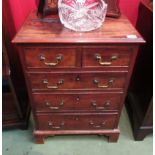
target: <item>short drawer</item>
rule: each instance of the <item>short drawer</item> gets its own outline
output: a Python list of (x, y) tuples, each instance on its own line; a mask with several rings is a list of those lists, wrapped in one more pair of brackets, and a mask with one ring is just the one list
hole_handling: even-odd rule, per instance
[(117, 111), (120, 109), (121, 105), (121, 103), (122, 93), (105, 93), (85, 94), (87, 93), (69, 94), (45, 94), (35, 93), (34, 95), (33, 93), (34, 105), (37, 112), (62, 112), (81, 111), (92, 111), (96, 112), (101, 111)]
[(130, 62), (132, 51), (130, 48), (126, 47), (110, 47), (106, 46), (108, 47), (98, 48), (89, 48), (83, 49), (83, 52), (82, 65), (84, 68), (95, 67), (114, 67), (128, 67), (130, 64)]
[(25, 63), (26, 67), (30, 69), (44, 68), (48, 69), (47, 68), (51, 69), (56, 68), (73, 68), (77, 66), (77, 62), (78, 62), (76, 54), (77, 54), (75, 48), (40, 48), (34, 47), (36, 48), (26, 48), (24, 49)]
[(105, 114), (101, 113), (98, 114), (94, 113), (85, 113), (81, 114), (77, 113), (71, 114), (66, 113), (60, 114), (62, 113), (58, 114), (52, 113), (54, 114), (51, 114), (37, 115), (38, 126), (39, 130), (94, 130), (109, 129), (113, 129), (117, 127), (118, 115), (117, 113), (109, 113)]
[(72, 73), (55, 73), (57, 74), (49, 73), (31, 73), (29, 74), (31, 86), (33, 91), (40, 90), (51, 90), (49, 91), (58, 90), (69, 90), (67, 89), (74, 90), (106, 90), (123, 89), (125, 84), (126, 76), (126, 74), (121, 72), (119, 73), (78, 73), (80, 74)]

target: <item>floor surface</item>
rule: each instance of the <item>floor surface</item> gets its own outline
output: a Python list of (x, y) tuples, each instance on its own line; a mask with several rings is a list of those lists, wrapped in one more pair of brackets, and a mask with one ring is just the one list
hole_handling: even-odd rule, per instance
[(45, 139), (45, 144), (34, 144), (32, 133), (32, 130), (33, 126), (31, 122), (30, 126), (28, 130), (18, 130), (20, 129), (3, 131), (2, 136), (2, 151), (3, 155), (152, 155), (153, 149), (153, 140), (152, 135), (148, 135), (144, 140), (145, 141), (134, 141), (132, 134), (131, 127), (129, 123), (129, 120), (126, 112), (124, 108), (122, 113), (120, 121), (120, 125), (119, 125), (121, 133), (119, 139), (117, 143), (108, 143), (106, 138), (102, 136), (92, 135), (70, 135), (50, 137)]

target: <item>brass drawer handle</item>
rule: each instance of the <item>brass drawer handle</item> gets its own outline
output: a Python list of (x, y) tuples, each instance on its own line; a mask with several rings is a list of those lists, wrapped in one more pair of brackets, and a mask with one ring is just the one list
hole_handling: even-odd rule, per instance
[(52, 105), (48, 102), (45, 103), (48, 108), (52, 110), (58, 110), (64, 105), (64, 101), (62, 100), (59, 105), (60, 106), (56, 107), (50, 106)]
[(91, 105), (97, 110), (104, 110), (110, 106), (111, 105), (111, 101), (109, 100), (108, 100), (105, 102), (103, 107), (98, 107), (96, 103), (97, 102), (93, 100), (92, 102), (91, 100)]
[(62, 54), (58, 54), (55, 59), (56, 62), (48, 62), (44, 61), (46, 60), (46, 57), (44, 55), (40, 55), (40, 61), (44, 62), (45, 65), (49, 66), (53, 67), (51, 66), (56, 66), (60, 63), (63, 58), (63, 55)]
[(94, 128), (103, 128), (105, 126), (106, 122), (106, 121), (103, 122), (99, 125), (95, 125), (95, 124), (92, 120), (88, 123)]
[(52, 122), (50, 121), (49, 120), (48, 125), (49, 127), (53, 129), (59, 129), (64, 128), (62, 127), (66, 124), (63, 122), (58, 126), (54, 126)]
[(107, 84), (105, 85), (100, 85), (98, 80), (96, 78), (95, 80), (94, 78), (93, 83), (97, 85), (97, 88), (108, 88), (113, 84), (114, 80), (115, 79), (109, 79)]
[(59, 80), (56, 85), (53, 86), (49, 85), (48, 86), (48, 81), (49, 80), (45, 79), (43, 80), (43, 84), (46, 84), (46, 87), (49, 89), (58, 89), (60, 85), (64, 84), (64, 80), (62, 79)]
[(100, 65), (104, 66), (108, 66), (112, 64), (112, 60), (113, 61), (118, 59), (118, 56), (116, 55), (111, 56), (110, 61), (104, 61), (101, 55), (97, 53), (95, 55), (95, 59), (97, 60)]

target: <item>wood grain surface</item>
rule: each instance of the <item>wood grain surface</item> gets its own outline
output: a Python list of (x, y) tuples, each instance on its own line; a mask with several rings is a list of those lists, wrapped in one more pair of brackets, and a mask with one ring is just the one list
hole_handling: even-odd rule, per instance
[(60, 22), (58, 17), (48, 17), (44, 19), (40, 19), (36, 16), (36, 12), (34, 11), (28, 18), (18, 33), (13, 40), (14, 43), (72, 43), (70, 42), (79, 43), (116, 43), (114, 42), (121, 43), (144, 43), (144, 41), (140, 35), (130, 23), (127, 18), (126, 18), (122, 15), (120, 18), (116, 19), (110, 18), (106, 18), (105, 22), (103, 24), (99, 29), (92, 31), (83, 33), (79, 32), (75, 32), (64, 27)]

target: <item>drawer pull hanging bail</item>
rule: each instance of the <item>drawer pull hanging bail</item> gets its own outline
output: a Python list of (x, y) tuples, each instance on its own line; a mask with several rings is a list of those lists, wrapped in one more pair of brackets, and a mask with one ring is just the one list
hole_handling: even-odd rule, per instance
[(64, 84), (64, 80), (62, 79), (59, 80), (56, 85), (53, 86), (49, 85), (48, 81), (49, 80), (45, 79), (43, 80), (43, 84), (46, 84), (46, 87), (49, 89), (58, 89), (60, 85)]
[(62, 127), (66, 124), (63, 122), (58, 126), (54, 126), (52, 122), (50, 121), (49, 120), (48, 125), (49, 127), (53, 129), (59, 129), (64, 128)]
[(55, 107), (57, 106), (53, 107), (55, 106), (50, 106), (52, 105), (48, 102), (45, 103), (48, 108), (52, 110), (59, 110), (62, 106), (63, 108), (64, 102), (63, 100), (62, 100), (59, 105), (60, 106)]
[(106, 85), (102, 85), (98, 83), (100, 82), (96, 79), (95, 80), (94, 78), (93, 83), (97, 85), (97, 88), (108, 88), (113, 84), (114, 80), (115, 79), (109, 79), (107, 84)]
[(95, 59), (97, 60), (100, 65), (104, 66), (108, 66), (112, 64), (112, 60), (113, 61), (118, 59), (118, 56), (116, 55), (111, 56), (110, 61), (104, 61), (101, 55), (97, 53), (95, 55)]
[(92, 102), (91, 100), (91, 105), (97, 110), (104, 110), (110, 106), (111, 104), (111, 102), (112, 101), (108, 100), (103, 104), (105, 105), (101, 107), (97, 106), (96, 101), (94, 99)]
[(56, 62), (48, 62), (44, 61), (46, 60), (46, 57), (44, 55), (40, 55), (40, 61), (44, 62), (45, 65), (49, 66), (53, 67), (51, 66), (56, 66), (60, 63), (63, 58), (63, 55), (62, 54), (58, 54), (55, 59)]
[(94, 128), (102, 128), (106, 125), (106, 121), (104, 121), (100, 124), (99, 125), (95, 125), (95, 124), (92, 120), (88, 123)]

